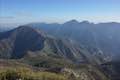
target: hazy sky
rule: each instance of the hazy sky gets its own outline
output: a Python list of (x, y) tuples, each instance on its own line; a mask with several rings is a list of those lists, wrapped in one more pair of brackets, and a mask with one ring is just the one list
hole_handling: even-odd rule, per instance
[(0, 23), (18, 23), (35, 22), (62, 22), (67, 21), (71, 19), (75, 19), (80, 21), (85, 20), (87, 20), (93, 22), (112, 22), (110, 21), (120, 22), (120, 0), (0, 0)]

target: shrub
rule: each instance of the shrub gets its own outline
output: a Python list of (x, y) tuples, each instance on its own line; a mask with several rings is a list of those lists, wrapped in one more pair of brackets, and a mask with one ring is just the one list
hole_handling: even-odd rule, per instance
[(18, 79), (25, 80), (68, 80), (65, 78), (66, 77), (60, 74), (53, 73), (49, 72), (44, 72), (34, 71), (30, 69), (26, 68), (15, 68), (17, 69), (10, 68), (6, 68), (1, 70), (0, 68), (0, 80), (20, 80)]

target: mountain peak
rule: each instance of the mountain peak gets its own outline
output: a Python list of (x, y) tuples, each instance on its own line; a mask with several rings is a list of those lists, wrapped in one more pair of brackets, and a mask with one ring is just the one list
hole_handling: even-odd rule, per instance
[(83, 24), (90, 24), (90, 22), (88, 21), (83, 21), (79, 23)]
[(79, 22), (77, 20), (73, 19), (71, 20), (67, 22)]
[(15, 29), (16, 30), (23, 30), (21, 31), (26, 30), (36, 30), (34, 28), (27, 26), (20, 26)]
[(23, 25), (25, 26), (20, 26), (14, 30), (16, 30), (22, 32), (27, 32), (25, 33), (29, 32), (33, 33), (32, 32), (39, 34), (42, 34), (40, 35), (45, 36), (44, 32), (42, 31), (29, 26)]
[(74, 19), (69, 21), (68, 21), (65, 23), (63, 24), (78, 24), (80, 23), (76, 20)]

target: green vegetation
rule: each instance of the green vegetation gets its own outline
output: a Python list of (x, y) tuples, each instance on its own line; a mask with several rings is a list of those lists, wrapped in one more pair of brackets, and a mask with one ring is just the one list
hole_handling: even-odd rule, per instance
[(0, 70), (0, 80), (67, 80), (67, 79), (64, 75), (60, 74), (53, 73), (49, 72), (46, 72), (34, 71), (28, 68), (14, 68), (16, 69), (10, 68), (3, 68), (1, 69)]
[(73, 68), (73, 65), (69, 63), (71, 62), (66, 62), (63, 60), (62, 59), (57, 61), (56, 58), (52, 58), (41, 56), (43, 57), (37, 56), (39, 57), (30, 57), (26, 59), (26, 58), (19, 60), (0, 60), (0, 80), (20, 80), (18, 79), (23, 80), (84, 80), (82, 79), (89, 80), (109, 80), (109, 78), (105, 76), (103, 72), (96, 67), (90, 64), (87, 64), (83, 63), (79, 65), (75, 65)]
[(63, 67), (71, 68), (75, 68), (76, 66), (77, 65), (73, 64), (74, 63), (68, 60), (63, 58), (60, 58), (56, 57), (58, 58), (47, 56), (49, 55), (45, 56), (43, 55), (39, 55), (35, 57), (28, 57), (28, 56), (22, 59), (21, 58), (21, 62), (23, 62), (23, 63), (31, 65), (36, 67), (40, 67), (49, 68), (58, 67), (65, 68)]

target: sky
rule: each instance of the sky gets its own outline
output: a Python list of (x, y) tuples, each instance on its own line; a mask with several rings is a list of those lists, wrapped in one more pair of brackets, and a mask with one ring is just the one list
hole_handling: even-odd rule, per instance
[(88, 21), (97, 23), (102, 22), (120, 22), (120, 0), (0, 0), (0, 23), (21, 23), (38, 22), (46, 22), (50, 23), (57, 22), (61, 23), (72, 19), (75, 19), (79, 21), (88, 20)]

